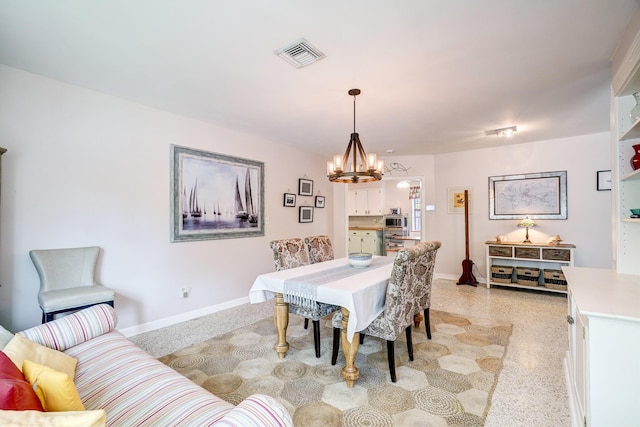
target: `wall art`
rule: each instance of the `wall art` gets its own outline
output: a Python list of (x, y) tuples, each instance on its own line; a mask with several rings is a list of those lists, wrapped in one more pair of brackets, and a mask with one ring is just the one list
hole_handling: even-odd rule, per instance
[(313, 212), (314, 208), (310, 206), (300, 206), (299, 209), (299, 222), (302, 223), (308, 223), (313, 222)]
[(284, 195), (283, 206), (288, 207), (295, 207), (296, 201), (296, 195), (291, 193), (284, 193)]
[(264, 236), (264, 164), (260, 162), (206, 151), (171, 145), (171, 242)]
[(562, 171), (497, 176), (489, 177), (489, 219), (522, 219), (526, 217), (533, 219), (567, 219), (567, 171)]
[(313, 194), (313, 180), (308, 179), (304, 178), (300, 178), (299, 180), (298, 195), (307, 196), (312, 196)]
[(472, 197), (472, 191), (471, 187), (448, 187), (447, 190), (447, 213), (460, 213), (464, 214), (465, 206), (464, 191), (468, 189), (469, 213), (472, 213), (473, 200)]

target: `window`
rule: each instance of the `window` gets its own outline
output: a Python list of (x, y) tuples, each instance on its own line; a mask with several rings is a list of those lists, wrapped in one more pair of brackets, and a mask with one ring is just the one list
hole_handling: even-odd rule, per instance
[(422, 227), (421, 224), (421, 199), (417, 198), (415, 199), (411, 199), (412, 210), (411, 219), (412, 219), (411, 224), (411, 231), (420, 232)]

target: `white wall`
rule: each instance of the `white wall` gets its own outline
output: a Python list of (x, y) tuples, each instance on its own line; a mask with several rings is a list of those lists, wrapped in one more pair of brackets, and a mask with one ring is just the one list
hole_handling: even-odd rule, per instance
[[(611, 237), (611, 191), (596, 191), (596, 171), (610, 169), (610, 137), (608, 133), (602, 133), (554, 140), (430, 156), (386, 158), (384, 162), (397, 161), (410, 168), (409, 174), (425, 174), (427, 186), (425, 205), (435, 203), (436, 211), (425, 213), (427, 233), (425, 238), (441, 240), (443, 245), (438, 254), (435, 272), (441, 277), (459, 278), (462, 271), (461, 263), (465, 256), (464, 215), (447, 213), (446, 195), (448, 187), (472, 187), (472, 213), (470, 217), (470, 257), (477, 266), (477, 278), (481, 280), (485, 274), (485, 241), (494, 239), (497, 234), (506, 235), (510, 241), (524, 241), (524, 230), (518, 229), (516, 220), (489, 220), (488, 187), (488, 177), (493, 176), (567, 170), (568, 220), (536, 220), (538, 227), (529, 230), (532, 242), (544, 242), (558, 233), (565, 242), (577, 245), (575, 261), (576, 266), (600, 268), (612, 268)], [(434, 164), (433, 175), (428, 171), (433, 160)]]
[[(11, 330), (19, 330), (39, 323), (41, 314), (37, 302), (38, 278), (27, 252), (32, 249), (97, 245), (103, 248), (97, 277), (105, 284), (116, 289), (120, 328), (129, 328), (244, 301), (256, 275), (273, 269), (268, 243), (272, 239), (324, 233), (333, 237), (337, 257), (344, 255), (346, 244), (346, 185), (330, 184), (325, 177), (325, 159), (292, 147), (284, 147), (272, 141), (146, 107), (120, 99), (9, 68), (0, 65), (0, 145), (9, 150), (3, 157), (0, 225), (0, 323)], [(437, 210), (425, 213), (424, 238), (442, 240), (435, 271), (440, 276), (459, 277), (464, 256), (464, 216), (446, 213), (446, 192), (448, 187), (472, 186), (474, 200), (471, 221), (471, 257), (483, 275), (485, 267), (484, 242), (499, 234), (507, 234), (513, 241), (524, 237), (514, 221), (488, 219), (488, 176), (561, 170), (568, 171), (568, 220), (538, 221), (539, 227), (530, 231), (533, 242), (558, 234), (567, 242), (576, 244), (576, 266), (611, 268), (611, 191), (596, 192), (596, 170), (610, 169), (609, 133), (554, 140), (434, 156), (385, 157), (385, 162), (397, 161), (409, 168), (408, 175), (424, 177), (424, 205), (433, 204)], [(181, 145), (265, 162), (265, 188), (266, 236), (252, 238), (170, 243), (169, 145)], [(298, 224), (297, 209), (282, 207), (283, 192), (296, 192), (298, 178), (305, 176), (314, 180), (315, 190), (326, 196), (326, 209), (316, 209), (313, 224)], [(181, 300), (178, 290), (183, 286), (191, 286), (191, 297)], [(306, 201), (312, 205), (314, 199), (298, 196), (298, 206)], [(279, 155), (286, 148), (288, 157)]]
[[(95, 245), (103, 248), (97, 276), (102, 283), (115, 289), (120, 329), (247, 298), (249, 288), (258, 274), (274, 269), (268, 242), (272, 239), (330, 233), (333, 228), (331, 184), (325, 179), (325, 159), (291, 147), (283, 147), (272, 141), (179, 116), (0, 65), (0, 145), (8, 149), (3, 157), (0, 241), (0, 323), (14, 332), (40, 323), (41, 314), (37, 300), (39, 279), (28, 255), (29, 250)], [(265, 162), (265, 237), (170, 243), (170, 144), (174, 144)], [(283, 208), (283, 193), (297, 190), (298, 179), (306, 175), (315, 182), (314, 191), (327, 196), (325, 209), (316, 209), (313, 223), (298, 224), (298, 208)], [(178, 297), (181, 286), (191, 286), (191, 297), (184, 299)], [(313, 205), (313, 198), (298, 196), (297, 203)], [(286, 148), (287, 156), (280, 155)]]

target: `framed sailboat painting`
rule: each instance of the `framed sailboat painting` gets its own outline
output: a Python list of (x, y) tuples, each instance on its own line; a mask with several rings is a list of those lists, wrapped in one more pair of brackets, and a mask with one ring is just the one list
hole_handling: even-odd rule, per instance
[(171, 242), (199, 240), (251, 237), (264, 235), (264, 163), (227, 155), (171, 145)]

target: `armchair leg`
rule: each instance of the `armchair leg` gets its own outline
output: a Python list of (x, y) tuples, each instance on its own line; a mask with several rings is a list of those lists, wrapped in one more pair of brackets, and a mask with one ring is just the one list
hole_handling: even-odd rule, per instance
[(335, 365), (337, 361), (340, 339), (342, 338), (340, 337), (341, 329), (339, 328), (333, 328), (333, 343), (332, 352), (331, 365)]
[(394, 384), (397, 380), (396, 375), (395, 364), (394, 341), (387, 341), (387, 347), (388, 361), (391, 379)]
[(427, 308), (425, 309), (424, 310), (424, 314), (425, 326), (427, 337), (430, 340), (432, 338), (431, 333), (430, 321), (429, 310), (431, 309)]
[(308, 329), (309, 321), (308, 317), (307, 319), (306, 317), (304, 320), (304, 329)]
[(312, 321), (313, 325), (313, 330), (314, 340), (315, 352), (316, 358), (320, 358), (320, 324), (319, 320)]

